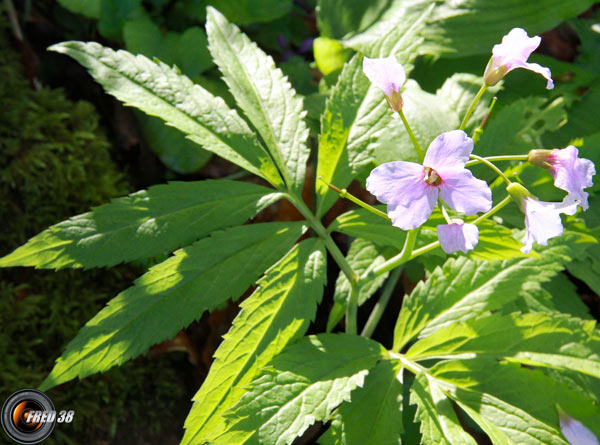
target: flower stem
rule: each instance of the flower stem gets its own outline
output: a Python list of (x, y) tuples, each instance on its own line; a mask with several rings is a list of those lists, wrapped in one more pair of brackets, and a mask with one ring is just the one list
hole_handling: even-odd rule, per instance
[(306, 219), (308, 223), (311, 227), (323, 241), (328, 250), (342, 271), (346, 275), (352, 287), (354, 287), (358, 278), (356, 274), (346, 259), (325, 228), (300, 198), (292, 194), (287, 193), (285, 195), (288, 199)]
[(401, 275), (402, 269), (403, 268), (399, 267), (393, 271), (388, 279), (379, 299), (371, 313), (360, 335), (366, 337), (371, 337), (381, 318), (384, 313), (393, 291)]
[(358, 333), (357, 322), (358, 299), (360, 292), (361, 286), (356, 284), (351, 286), (351, 290), (349, 298), (347, 303), (346, 310), (346, 326), (345, 330), (347, 334), (354, 334), (354, 335)]
[(422, 163), (424, 159), (424, 153), (417, 140), (404, 114), (401, 108), (400, 110), (399, 108), (398, 113), (402, 120), (411, 140), (413, 144), (415, 151)]
[(479, 139), (481, 135), (483, 132), (483, 128), (487, 122), (496, 103), (497, 99), (497, 97), (493, 97), (489, 108), (487, 112), (479, 126), (475, 129), (473, 136), (473, 142), (476, 143)]
[(484, 83), (478, 92), (470, 106), (461, 123), (459, 128), (460, 130), (464, 130), (465, 129), (469, 119), (474, 111), (477, 104), (483, 95), (487, 88), (487, 85), (488, 84)]
[[(519, 161), (527, 161), (530, 155), (505, 155), (503, 156), (499, 156), (481, 157), (480, 159), (486, 160), (491, 162), (516, 160)], [(466, 162), (466, 167), (479, 164), (485, 161), (477, 159)]]
[(358, 280), (358, 284), (362, 286), (364, 284), (368, 281), (378, 276), (386, 273), (392, 270), (411, 259), (418, 233), (418, 229), (407, 231), (407, 236), (401, 252), (388, 260), (365, 275), (364, 275)]
[(363, 208), (389, 221), (391, 221), (387, 214), (368, 204), (351, 194), (345, 189), (340, 189), (334, 185), (330, 184), (323, 180), (321, 176), (317, 177), (330, 188), (338, 193), (341, 198), (344, 198), (349, 200)]
[(501, 176), (504, 181), (510, 186), (511, 182), (507, 176), (498, 168), (491, 162), (488, 159), (480, 157), (476, 155), (471, 154), (470, 157), (479, 161), (485, 164), (492, 169), (500, 176)]
[(492, 216), (512, 201), (512, 198), (508, 195), (491, 209), (487, 212), (477, 218), (473, 221), (472, 220), (471, 224), (479, 225), (478, 224)]

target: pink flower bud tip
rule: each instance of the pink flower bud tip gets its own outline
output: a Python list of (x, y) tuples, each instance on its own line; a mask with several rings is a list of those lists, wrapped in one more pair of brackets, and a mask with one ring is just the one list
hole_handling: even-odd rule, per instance
[(403, 66), (396, 61), (395, 56), (384, 58), (372, 58), (364, 57), (363, 62), (363, 72), (371, 82), (382, 90), (392, 110), (399, 111), (404, 104), (399, 92), (406, 80), (406, 76)]

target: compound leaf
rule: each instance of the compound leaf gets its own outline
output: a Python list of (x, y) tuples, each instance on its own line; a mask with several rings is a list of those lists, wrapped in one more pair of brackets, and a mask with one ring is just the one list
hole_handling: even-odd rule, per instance
[(387, 360), (382, 360), (369, 372), (362, 387), (356, 388), (351, 395), (351, 402), (343, 402), (334, 415), (331, 426), (319, 442), (322, 445), (361, 445), (400, 444), (400, 436), (403, 430), (402, 416), (403, 389), (401, 380), (403, 367), (400, 363)]
[(224, 16), (213, 8), (208, 8), (207, 21), (207, 29), (210, 51), (236, 101), (260, 134), (288, 185), (294, 192), (301, 193), (306, 165), (310, 151), (306, 144), (308, 136), (308, 129), (304, 120), (305, 113), (302, 99), (296, 93), (280, 69), (276, 68), (274, 61), (234, 25), (228, 22)]
[(443, 266), (436, 268), (427, 281), (419, 283), (408, 298), (405, 298), (396, 326), (394, 340), (394, 349), (399, 350), (417, 335), (421, 337), (429, 335), (440, 328), (501, 307), (516, 297), (528, 282), (545, 282), (564, 268), (564, 264), (570, 260), (572, 249), (568, 244), (581, 238), (578, 234), (566, 231), (561, 239), (553, 240), (550, 247), (543, 249), (544, 254), (537, 257), (516, 258), (509, 260), (490, 262), (481, 262), (469, 260), (463, 257), (447, 260)]
[[(251, 388), (228, 415), (230, 421), (243, 419), (230, 427), (233, 433), (242, 430), (249, 439), (241, 443), (266, 443), (278, 445), (289, 444), (316, 421), (327, 421), (335, 408), (341, 403), (349, 400), (352, 390), (362, 385), (366, 376), (379, 359), (384, 358), (387, 354), (383, 347), (374, 341), (359, 336), (339, 334), (321, 334), (304, 338), (297, 343), (286, 348), (281, 354), (274, 358), (253, 383)], [(224, 434), (215, 444), (235, 443)]]
[(276, 187), (282, 185), (282, 180), (275, 166), (253, 132), (239, 115), (233, 110), (229, 109), (222, 99), (214, 96), (175, 69), (159, 61), (154, 62), (142, 55), (135, 56), (124, 50), (115, 51), (94, 42), (87, 43), (72, 41), (53, 45), (49, 49), (72, 57), (87, 68), (96, 81), (102, 85), (107, 92), (128, 105), (136, 107), (150, 115), (159, 117), (167, 123), (183, 132), (192, 140), (208, 150), (267, 180)]
[(265, 276), (257, 283), (258, 287), (252, 295), (241, 304), (241, 310), (216, 353), (214, 362), (201, 388), (194, 397), (194, 404), (185, 423), (186, 432), (182, 444), (209, 442), (209, 436), (218, 434), (223, 421), (222, 413), (239, 400), (249, 383), (255, 378), (258, 371), (287, 345), (302, 336), (315, 316), (317, 305), (321, 299), (325, 280), (326, 256), (322, 242), (314, 237), (297, 245), (266, 272)]
[(242, 223), (281, 196), (271, 189), (244, 182), (217, 180), (207, 180), (199, 182), (173, 182), (166, 185), (151, 186), (147, 191), (139, 191), (126, 197), (118, 198), (87, 213), (73, 217), (49, 228), (31, 239), (24, 245), (0, 260), (0, 266), (34, 266), (38, 268), (92, 267), (106, 266), (168, 252), (201, 238), (213, 231)]
[(154, 344), (171, 337), (194, 320), (200, 318), (205, 311), (215, 309), (231, 298), (237, 298), (271, 265), (287, 252), (304, 230), (302, 223), (278, 223), (274, 222), (241, 226), (218, 232), (190, 246), (175, 252), (174, 256), (152, 268), (135, 282), (134, 286), (122, 292), (82, 328), (78, 334), (67, 346), (66, 350), (40, 388), (47, 389), (78, 376), (82, 378), (93, 373), (102, 372), (142, 353)]

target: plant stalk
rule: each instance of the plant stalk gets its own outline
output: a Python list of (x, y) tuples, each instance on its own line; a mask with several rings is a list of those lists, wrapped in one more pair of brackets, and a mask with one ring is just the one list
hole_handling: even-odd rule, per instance
[(488, 84), (484, 83), (478, 92), (470, 106), (461, 123), (459, 129), (464, 131), (469, 120), (471, 116), (474, 111), (477, 104), (483, 95), (487, 88), (487, 85)]

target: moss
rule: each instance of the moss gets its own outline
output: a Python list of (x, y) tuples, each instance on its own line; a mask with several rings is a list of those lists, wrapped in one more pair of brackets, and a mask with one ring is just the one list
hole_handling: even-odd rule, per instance
[[(33, 91), (23, 73), (20, 56), (11, 46), (3, 19), (0, 15), (0, 143), (0, 217), (3, 227), (0, 231), (0, 256), (8, 253), (34, 235), (49, 226), (130, 191), (129, 186), (110, 156), (110, 143), (99, 125), (99, 117), (91, 103), (69, 101), (60, 90), (45, 89)], [(128, 286), (140, 272), (131, 266), (121, 266), (107, 270), (90, 270), (41, 271), (23, 268), (0, 270), (0, 354), (2, 358), (0, 396), (2, 400), (18, 389), (38, 386), (50, 371), (56, 359), (85, 322), (94, 316), (109, 299)], [(187, 365), (183, 356), (170, 354), (154, 358), (144, 357), (103, 374), (65, 384), (48, 391), (57, 409), (72, 409), (76, 410), (74, 423), (57, 426), (47, 443), (109, 443), (124, 434), (139, 444), (156, 435), (169, 417), (164, 410), (174, 410), (176, 403), (189, 399), (176, 368)], [(174, 432), (179, 438), (181, 430)]]

